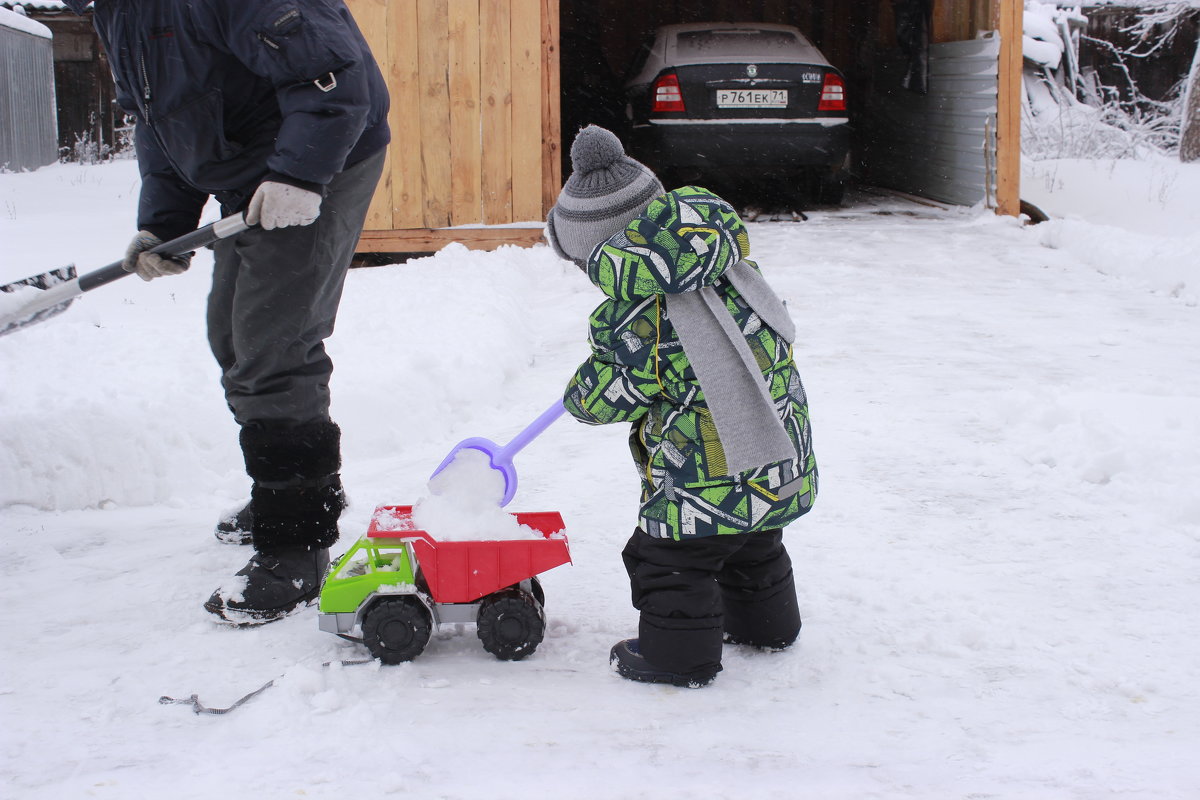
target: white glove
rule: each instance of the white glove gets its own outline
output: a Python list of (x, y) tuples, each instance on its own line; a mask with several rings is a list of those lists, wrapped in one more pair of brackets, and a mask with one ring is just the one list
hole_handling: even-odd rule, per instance
[(145, 281), (164, 276), (180, 274), (190, 267), (191, 253), (173, 256), (144, 252), (162, 243), (160, 239), (148, 231), (142, 230), (133, 238), (128, 247), (121, 267), (127, 272), (134, 272)]
[(268, 230), (296, 225), (303, 226), (313, 223), (319, 215), (322, 198), (321, 194), (292, 185), (273, 181), (264, 181), (258, 188), (251, 199), (246, 213), (246, 222), (250, 225), (260, 224), (262, 228)]

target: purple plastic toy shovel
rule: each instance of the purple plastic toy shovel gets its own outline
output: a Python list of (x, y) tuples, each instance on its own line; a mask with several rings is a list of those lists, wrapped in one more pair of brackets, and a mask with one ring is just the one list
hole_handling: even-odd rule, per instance
[(514, 497), (517, 487), (517, 475), (513, 462), (513, 456), (539, 435), (565, 412), (562, 400), (558, 400), (503, 447), (486, 438), (472, 437), (459, 442), (439, 465), (431, 475), (431, 480), (447, 467), (457, 456), (461, 450), (470, 449), (481, 451), (489, 456), (491, 468), (501, 471), (505, 481), (505, 490), (499, 506), (506, 506)]

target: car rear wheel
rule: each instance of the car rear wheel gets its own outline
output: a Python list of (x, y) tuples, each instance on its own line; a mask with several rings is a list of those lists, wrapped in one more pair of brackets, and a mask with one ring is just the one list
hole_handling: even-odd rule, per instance
[(841, 205), (843, 201), (845, 192), (845, 177), (841, 172), (831, 175), (822, 175), (815, 180), (814, 199), (816, 203), (824, 205)]
[(374, 604), (367, 613), (363, 622), (363, 640), (373, 656), (385, 664), (395, 664), (411, 660), (422, 652), (431, 635), (432, 625), (428, 610), (414, 596), (383, 598)]
[(482, 601), (479, 612), (477, 634), (486, 650), (502, 660), (519, 660), (533, 653), (544, 637), (545, 619), (541, 604), (530, 593), (517, 589), (507, 589), (489, 596)]

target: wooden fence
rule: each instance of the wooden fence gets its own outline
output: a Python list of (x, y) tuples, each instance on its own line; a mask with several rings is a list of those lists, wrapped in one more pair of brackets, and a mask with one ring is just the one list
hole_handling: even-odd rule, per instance
[(561, 185), (558, 85), (558, 0), (349, 0), (349, 5), (382, 67), (391, 91), (391, 142), (385, 173), (371, 207), (359, 251), (432, 251), (453, 240), (471, 247), (490, 247), (507, 242), (525, 244), (540, 240), (542, 222)]

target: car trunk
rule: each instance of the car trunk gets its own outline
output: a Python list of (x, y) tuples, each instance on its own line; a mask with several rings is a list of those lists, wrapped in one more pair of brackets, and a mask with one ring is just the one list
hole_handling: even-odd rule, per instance
[(749, 77), (746, 64), (706, 64), (679, 67), (676, 71), (686, 111), (654, 116), (700, 119), (751, 119), (808, 118), (820, 116), (835, 116), (844, 112), (818, 112), (825, 74), (834, 71), (825, 65), (786, 64), (755, 64), (756, 77)]

